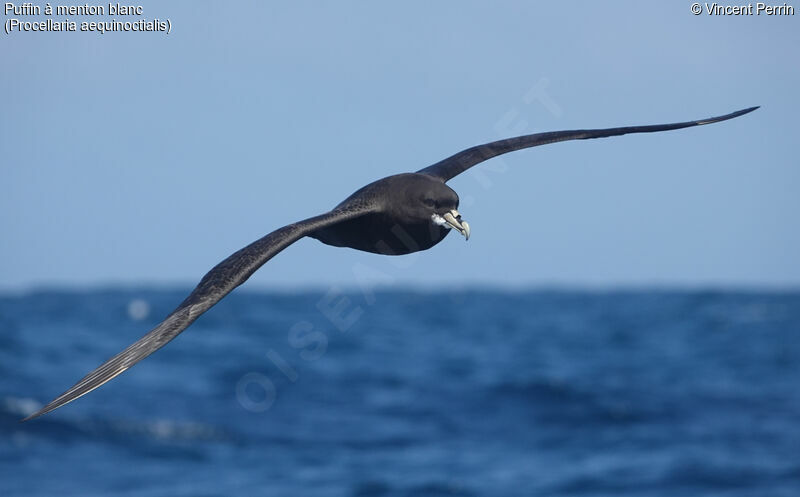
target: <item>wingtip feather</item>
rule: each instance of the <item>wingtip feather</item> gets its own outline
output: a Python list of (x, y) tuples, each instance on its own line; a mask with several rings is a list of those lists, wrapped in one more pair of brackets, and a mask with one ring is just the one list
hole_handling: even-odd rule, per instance
[(23, 418), (19, 421), (20, 423), (28, 421), (34, 419), (43, 415), (49, 412), (55, 408), (49, 405), (47, 405)]
[(760, 108), (760, 106), (754, 106), (739, 111), (735, 114), (742, 115), (743, 115), (754, 111)]

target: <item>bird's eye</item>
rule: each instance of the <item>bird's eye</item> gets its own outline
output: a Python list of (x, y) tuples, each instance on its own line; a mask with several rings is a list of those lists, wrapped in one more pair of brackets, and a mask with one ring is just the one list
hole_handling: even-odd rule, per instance
[(432, 208), (435, 206), (435, 202), (433, 199), (429, 198), (422, 199), (425, 206)]

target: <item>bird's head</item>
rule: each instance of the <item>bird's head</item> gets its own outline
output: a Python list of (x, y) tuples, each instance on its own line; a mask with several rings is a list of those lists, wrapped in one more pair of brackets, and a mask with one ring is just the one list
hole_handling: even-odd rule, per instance
[(403, 196), (402, 203), (405, 216), (409, 221), (417, 223), (427, 223), (435, 232), (440, 229), (447, 230), (454, 229), (468, 239), (470, 234), (470, 228), (467, 222), (462, 220), (461, 216), (457, 210), (459, 203), (459, 198), (456, 192), (440, 180), (421, 174), (413, 174), (405, 177), (402, 183), (404, 187), (398, 193)]

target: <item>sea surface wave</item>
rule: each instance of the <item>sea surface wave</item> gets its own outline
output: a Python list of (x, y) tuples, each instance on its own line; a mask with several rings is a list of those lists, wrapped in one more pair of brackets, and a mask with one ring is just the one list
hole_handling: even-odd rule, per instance
[(102, 388), (53, 413), (30, 422), (18, 422), (157, 324), (186, 295), (186, 290), (137, 289), (57, 290), (0, 295), (0, 495), (7, 496), (213, 496), (238, 495), (369, 496), (487, 495), (800, 496), (800, 292), (724, 291), (554, 291), (442, 290), (328, 294), (236, 291), (161, 351)]

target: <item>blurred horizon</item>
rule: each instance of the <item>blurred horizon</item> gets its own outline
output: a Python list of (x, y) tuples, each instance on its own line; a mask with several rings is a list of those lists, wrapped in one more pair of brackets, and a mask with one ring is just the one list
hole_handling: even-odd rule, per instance
[[(585, 294), (589, 295), (642, 293), (647, 294), (712, 294), (745, 295), (751, 294), (786, 295), (800, 292), (800, 285), (735, 285), (693, 284), (689, 285), (673, 284), (579, 284), (561, 283), (505, 284), (493, 282), (472, 282), (466, 283), (434, 285), (412, 284), (380, 285), (361, 287), (354, 283), (350, 285), (267, 286), (245, 284), (233, 290), (232, 295), (238, 294), (270, 296), (303, 295), (321, 295), (330, 292), (335, 295), (354, 296), (363, 296), (375, 294), (413, 294), (422, 295), (434, 293), (479, 293), (483, 292), (517, 294)], [(14, 288), (0, 288), (0, 297), (12, 297), (58, 293), (73, 294), (154, 292), (188, 295), (196, 284), (168, 283), (150, 284), (146, 283), (112, 284), (92, 283), (84, 285), (55, 284), (22, 286)]]

